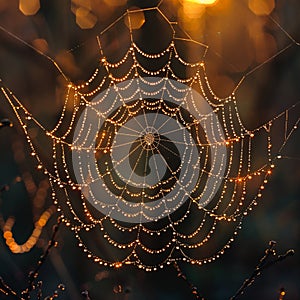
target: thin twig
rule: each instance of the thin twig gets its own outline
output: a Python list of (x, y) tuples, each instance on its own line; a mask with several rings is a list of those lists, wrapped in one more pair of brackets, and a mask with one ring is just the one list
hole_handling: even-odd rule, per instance
[(19, 299), (22, 299), (12, 288), (5, 283), (2, 277), (0, 277), (0, 293), (4, 294), (6, 296), (10, 296), (10, 295), (14, 296)]
[[(274, 241), (270, 241), (269, 243), (269, 247), (266, 249), (265, 254), (260, 260), (258, 264), (253, 272), (250, 276), (250, 277), (245, 280), (242, 285), (233, 297), (229, 299), (232, 300), (236, 299), (244, 293), (246, 289), (247, 288), (252, 285), (257, 278), (261, 273), (265, 269), (270, 267), (280, 261), (284, 260), (285, 258), (294, 254), (294, 250), (292, 249), (288, 250), (285, 254), (281, 255), (277, 255), (275, 250), (276, 242)], [(270, 261), (266, 260), (272, 256), (275, 256), (276, 258)]]
[(195, 298), (196, 299), (205, 300), (199, 293), (197, 287), (193, 285), (193, 284), (189, 282), (186, 276), (182, 271), (180, 267), (176, 261), (175, 260), (174, 264), (173, 264), (177, 272), (177, 275), (178, 277), (183, 279), (186, 283), (190, 289)]
[(35, 269), (31, 272), (30, 272), (28, 277), (29, 279), (28, 285), (26, 289), (22, 292), (22, 296), (23, 296), (25, 300), (30, 299), (30, 293), (34, 288), (34, 281), (37, 277), (40, 269), (49, 255), (51, 249), (56, 246), (57, 242), (55, 240), (58, 229), (61, 222), (60, 218), (59, 217), (57, 224), (53, 226), (53, 230), (51, 238), (45, 251), (41, 257), (40, 258)]

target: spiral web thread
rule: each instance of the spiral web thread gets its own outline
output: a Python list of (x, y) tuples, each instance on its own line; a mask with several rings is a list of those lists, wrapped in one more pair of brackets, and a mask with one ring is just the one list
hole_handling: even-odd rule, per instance
[[(177, 36), (174, 22), (169, 21), (160, 9), (160, 4), (153, 8), (128, 11), (101, 33), (97, 38), (100, 55), (100, 64), (91, 77), (83, 84), (77, 85), (71, 82), (58, 66), (54, 60), (48, 57), (68, 81), (66, 96), (60, 119), (51, 131), (31, 114), (11, 91), (3, 85), (1, 91), (13, 109), (25, 134), (33, 156), (37, 161), (37, 169), (43, 171), (50, 181), (53, 201), (57, 206), (63, 221), (74, 232), (79, 245), (89, 258), (99, 264), (118, 268), (124, 265), (134, 265), (148, 271), (156, 270), (174, 262), (183, 261), (193, 264), (201, 265), (216, 260), (230, 247), (242, 224), (243, 219), (259, 202), (277, 160), (282, 158), (282, 150), (299, 123), (299, 118), (290, 122), (290, 113), (296, 109), (297, 103), (268, 122), (253, 130), (246, 129), (239, 115), (235, 93), (243, 81), (258, 68), (294, 45), (300, 46), (278, 23), (274, 22), (290, 41), (289, 45), (275, 55), (244, 75), (230, 96), (221, 99), (214, 93), (207, 78), (205, 59), (209, 47), (193, 40), (186, 33), (185, 37)], [(153, 12), (160, 15), (169, 27), (172, 35), (170, 43), (159, 52), (151, 53), (139, 46), (135, 39), (134, 30), (131, 25), (131, 15), (137, 12)], [(91, 204), (85, 199), (83, 191), (89, 185), (78, 183), (73, 173), (71, 158), (72, 151), (92, 153), (98, 161), (97, 173), (90, 170), (89, 174), (82, 174), (82, 178), (89, 184), (98, 182), (100, 175), (110, 195), (115, 196), (115, 202), (109, 206), (105, 200), (93, 196)], [(102, 37), (124, 18), (128, 18), (130, 41), (130, 46), (122, 58), (112, 63), (102, 44)], [(95, 112), (99, 119), (107, 117), (91, 143), (74, 135), (74, 128), (82, 111), (87, 108)], [(175, 210), (169, 213), (168, 196), (177, 182), (180, 171), (186, 163), (188, 167), (183, 175), (196, 178), (196, 185), (187, 193), (183, 185), (180, 190), (185, 191)], [(45, 162), (39, 154), (39, 146), (30, 137), (29, 131), (30, 127), (38, 127), (52, 143), (51, 163)], [(159, 164), (164, 163), (170, 176), (162, 183), (150, 184), (145, 180), (141, 183), (132, 179), (137, 168), (141, 164), (141, 177), (145, 177), (150, 160), (147, 155), (152, 156), (151, 171), (157, 182), (161, 177)], [(199, 92), (212, 109), (210, 113), (198, 116), (188, 114), (189, 109), (197, 110), (197, 105), (190, 100), (191, 88)], [(192, 43), (201, 49), (201, 60), (192, 62), (184, 58), (178, 46), (181, 42), (187, 45)], [(212, 155), (211, 149), (219, 145), (226, 147), (227, 159), (220, 163), (226, 167), (223, 174), (211, 171), (221, 157)], [(121, 107), (112, 106), (99, 111), (107, 96), (105, 92), (94, 98), (107, 88), (113, 88), (121, 101)], [(188, 149), (194, 143), (199, 157), (183, 155), (174, 170), (174, 161), (178, 154), (176, 148)], [(208, 201), (200, 201), (206, 192), (206, 183), (211, 177), (221, 184), (213, 188), (214, 197)], [(158, 206), (163, 208), (164, 218), (150, 219), (151, 211), (156, 209), (147, 205), (157, 199), (161, 199)], [(213, 126), (213, 115), (218, 117), (217, 130), (224, 138), (209, 139), (205, 132)], [(132, 169), (125, 175), (116, 169), (126, 160), (132, 159)], [(110, 217), (112, 210), (117, 209), (126, 216), (126, 223)], [(83, 113), (83, 123), (78, 135), (89, 137), (89, 128)], [(167, 136), (170, 132), (168, 118), (181, 127), (176, 129), (172, 141)], [(179, 89), (170, 83), (166, 90), (165, 78), (171, 79), (185, 85), (186, 89)], [(122, 157), (114, 158), (114, 153), (127, 145), (134, 145)], [(164, 100), (165, 90), (175, 92), (171, 95), (179, 105)], [(128, 135), (128, 142), (118, 144), (117, 137)], [(105, 215), (95, 208), (99, 207), (111, 207)], [(130, 219), (138, 216), (145, 221), (130, 223)], [(142, 84), (133, 87), (132, 80), (138, 78)], [(161, 161), (156, 154), (163, 156), (161, 152), (164, 147), (166, 157)], [(165, 119), (158, 126), (157, 121), (162, 115)], [(153, 84), (152, 77), (162, 78)], [(282, 131), (278, 143), (278, 126)], [(261, 159), (256, 163), (257, 149)], [(178, 73), (179, 68), (184, 68), (185, 72)], [(122, 207), (125, 198), (127, 207)], [(112, 156), (110, 164), (106, 158)], [(72, 113), (68, 108), (73, 106)], [(147, 66), (142, 65), (147, 60)], [(129, 125), (129, 119), (134, 121)]]

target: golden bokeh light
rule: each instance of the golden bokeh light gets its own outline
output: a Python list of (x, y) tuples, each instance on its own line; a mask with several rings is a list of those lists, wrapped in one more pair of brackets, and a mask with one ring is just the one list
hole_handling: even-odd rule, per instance
[[(197, 5), (196, 3), (190, 2), (185, 2), (183, 8), (182, 7), (182, 12), (184, 16), (182, 17), (187, 17), (190, 19), (199, 19), (203, 15), (205, 11), (205, 7), (204, 7), (201, 5)], [(194, 23), (193, 26), (196, 26)]]
[(126, 5), (126, 2), (128, 1), (124, 0), (104, 0), (104, 1), (107, 5), (115, 7), (116, 6), (121, 6)]
[(217, 4), (215, 5), (207, 5), (208, 9), (209, 8), (207, 12), (208, 12), (209, 15), (212, 15), (221, 16), (221, 13), (223, 16), (229, 13), (230, 9), (230, 7), (235, 0), (221, 0), (223, 1), (218, 1), (213, 4)]
[(40, 7), (40, 1), (38, 0), (19, 0), (19, 9), (23, 14), (27, 16), (34, 15), (39, 11)]
[(39, 51), (43, 53), (47, 53), (49, 48), (48, 45), (47, 41), (46, 40), (41, 38), (36, 38), (38, 39), (34, 39), (32, 43), (35, 48), (39, 50)]
[(194, 3), (196, 4), (211, 5), (215, 4), (220, 0), (186, 0), (186, 2)]
[(22, 253), (30, 251), (37, 242), (42, 232), (43, 227), (46, 225), (49, 219), (55, 211), (56, 210), (54, 206), (52, 206), (43, 213), (35, 224), (35, 227), (31, 235), (27, 240), (26, 242), (22, 244), (18, 244), (13, 237), (12, 228), (15, 222), (14, 218), (8, 218), (3, 227), (3, 236), (7, 245), (13, 254), (14, 253)]
[(145, 17), (143, 11), (140, 11), (139, 8), (131, 8), (132, 11), (129, 11), (128, 15), (129, 16), (124, 19), (125, 25), (129, 28), (134, 29), (138, 29), (142, 27), (145, 22)]
[(76, 17), (76, 22), (79, 27), (83, 29), (90, 29), (94, 27), (97, 22), (97, 18), (90, 10), (86, 8), (81, 6), (82, 7), (77, 8), (75, 13)]
[(273, 0), (248, 0), (248, 6), (251, 11), (255, 14), (259, 16), (268, 15), (272, 12), (275, 7), (275, 1)]

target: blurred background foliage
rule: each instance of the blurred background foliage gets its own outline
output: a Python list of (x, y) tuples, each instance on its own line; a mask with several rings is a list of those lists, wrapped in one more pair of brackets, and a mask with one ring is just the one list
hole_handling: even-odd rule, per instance
[[(299, 100), (300, 49), (296, 42), (284, 52), (280, 53), (292, 40), (270, 20), (269, 15), (277, 21), (294, 40), (300, 41), (300, 2), (296, 0), (264, 0), (172, 1), (163, 1), (161, 8), (170, 20), (177, 20), (180, 27), (189, 33), (193, 39), (208, 45), (209, 50), (205, 59), (209, 82), (218, 96), (222, 97), (230, 94), (243, 76), (270, 58), (269, 62), (249, 75), (236, 92), (241, 117), (247, 128), (252, 129), (266, 122)], [(0, 31), (0, 76), (4, 82), (33, 114), (50, 126), (56, 123), (64, 100), (65, 82), (52, 63), (12, 36), (8, 32), (12, 33), (41, 52), (53, 58), (72, 81), (79, 83), (87, 79), (99, 60), (95, 38), (98, 34), (129, 8), (142, 8), (156, 6), (159, 1), (94, 0), (10, 1), (0, 0), (0, 26), (5, 29)], [(288, 299), (300, 299), (299, 274), (300, 249), (299, 244), (300, 205), (299, 200), (299, 133), (295, 133), (283, 152), (291, 159), (280, 160), (260, 204), (244, 221), (244, 225), (232, 248), (220, 259), (213, 263), (200, 267), (182, 265), (189, 279), (206, 299), (229, 299), (253, 269), (270, 239), (278, 241), (278, 251), (294, 248), (297, 254), (268, 271), (245, 293), (244, 299), (278, 299), (280, 287), (285, 287)], [(44, 283), (44, 289), (51, 293), (61, 281), (67, 287), (61, 299), (81, 299), (80, 291), (88, 288), (92, 299), (193, 299), (191, 292), (172, 266), (157, 272), (148, 273), (127, 267), (116, 270), (106, 269), (90, 262), (76, 245), (76, 241), (68, 229), (61, 226), (58, 237), (58, 245), (41, 270), (40, 277)], [(0, 186), (9, 185), (9, 189), (1, 192), (0, 209), (2, 217), (1, 224), (11, 216), (15, 218), (13, 229), (14, 238), (20, 244), (25, 243), (42, 213), (52, 205), (49, 195), (49, 185), (45, 176), (37, 171), (26, 145), (26, 141), (11, 109), (0, 95), (0, 118), (10, 118), (16, 126), (2, 128), (0, 132)], [(0, 275), (11, 285), (20, 291), (26, 284), (28, 272), (32, 269), (48, 241), (55, 219), (54, 215), (49, 220), (35, 246), (28, 252), (14, 255), (6, 245), (4, 238), (0, 238)], [(106, 45), (113, 54), (126, 47), (117, 35), (106, 40)], [(135, 26), (140, 27), (145, 23), (143, 14), (136, 17)]]

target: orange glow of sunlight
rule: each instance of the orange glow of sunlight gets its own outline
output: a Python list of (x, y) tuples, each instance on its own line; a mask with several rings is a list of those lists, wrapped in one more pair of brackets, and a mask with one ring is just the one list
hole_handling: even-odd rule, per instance
[(195, 3), (197, 4), (210, 5), (214, 4), (219, 1), (217, 0), (187, 0), (187, 2)]

